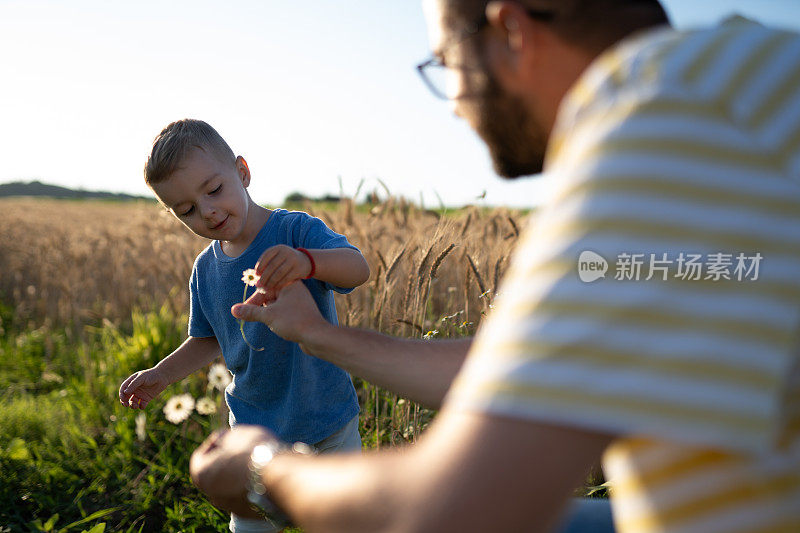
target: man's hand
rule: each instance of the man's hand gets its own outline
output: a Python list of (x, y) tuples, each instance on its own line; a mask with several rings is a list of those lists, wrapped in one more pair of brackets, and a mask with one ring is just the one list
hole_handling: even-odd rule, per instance
[(190, 475), (195, 485), (206, 494), (210, 502), (217, 507), (227, 510), (244, 517), (258, 518), (258, 514), (251, 508), (247, 500), (247, 493), (250, 473), (249, 468), (249, 461), (252, 450), (257, 445), (274, 440), (272, 434), (262, 427), (241, 425), (232, 430), (213, 434), (199, 447), (193, 452), (190, 462)]
[(134, 373), (125, 380), (121, 385), (119, 391), (119, 398), (121, 403), (126, 406), (135, 409), (144, 409), (150, 401), (159, 395), (170, 383), (169, 381), (158, 368), (155, 367)]
[(312, 267), (310, 259), (303, 253), (291, 247), (284, 245), (277, 245), (267, 249), (260, 257), (256, 264), (256, 272), (260, 277), (256, 286), (267, 289), (277, 290), (296, 280), (305, 278), (310, 274)]
[(248, 321), (259, 321), (267, 325), (274, 333), (287, 340), (302, 344), (309, 334), (317, 331), (321, 328), (332, 327), (321, 315), (313, 298), (302, 282), (295, 282), (280, 290), (277, 296), (269, 290), (266, 294), (256, 293), (243, 304), (237, 304), (232, 307), (231, 311), (234, 317)]

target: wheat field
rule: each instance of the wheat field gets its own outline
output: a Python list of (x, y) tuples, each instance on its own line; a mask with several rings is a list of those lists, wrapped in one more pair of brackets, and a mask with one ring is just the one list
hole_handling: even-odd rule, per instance
[[(14, 308), (14, 318), (18, 326), (67, 325), (77, 329), (99, 321), (124, 322), (135, 308), (147, 308), (167, 302), (179, 313), (188, 311), (188, 280), (195, 255), (209, 242), (194, 235), (155, 202), (133, 202), (67, 201), (21, 198), (0, 200), (0, 273), (0, 300)], [(477, 324), (493, 298), (525, 218), (519, 212), (472, 207), (446, 214), (420, 209), (406, 201), (392, 199), (372, 205), (356, 207), (350, 199), (326, 208), (310, 203), (300, 207), (344, 235), (362, 251), (371, 268), (370, 281), (347, 296), (336, 295), (341, 324), (369, 328), (404, 336), (421, 336), (437, 328), (436, 318), (456, 314), (460, 324)]]

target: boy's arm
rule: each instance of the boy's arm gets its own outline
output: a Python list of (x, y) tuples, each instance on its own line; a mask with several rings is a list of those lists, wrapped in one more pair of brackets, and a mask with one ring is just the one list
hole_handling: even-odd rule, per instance
[(119, 387), (119, 399), (123, 405), (136, 409), (143, 409), (152, 400), (171, 384), (181, 380), (193, 372), (212, 362), (221, 353), (216, 337), (207, 337), (201, 338), (189, 337), (181, 346), (153, 367), (131, 374)]
[(310, 276), (315, 279), (343, 288), (353, 288), (367, 281), (370, 271), (366, 261), (360, 252), (351, 248), (315, 249), (302, 251), (285, 245), (276, 245), (265, 251), (258, 260), (255, 268), (259, 278), (256, 286), (272, 290), (279, 289), (294, 281)]
[(363, 255), (357, 250), (350, 248), (335, 248), (333, 249), (317, 249), (307, 250), (313, 258), (315, 265), (315, 272), (313, 278), (344, 288), (354, 288), (366, 282), (370, 274), (370, 269)]
[(197, 370), (206, 366), (216, 359), (221, 353), (220, 347), (216, 337), (189, 337), (174, 351), (158, 363), (155, 367), (172, 383), (178, 382)]

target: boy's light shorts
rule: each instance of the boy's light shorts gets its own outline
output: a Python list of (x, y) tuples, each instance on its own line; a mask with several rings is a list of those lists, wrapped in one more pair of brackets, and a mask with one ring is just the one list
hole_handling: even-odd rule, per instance
[[(319, 454), (342, 452), (360, 451), (362, 446), (360, 435), (358, 430), (359, 424), (359, 417), (357, 416), (352, 419), (339, 430), (321, 441), (312, 446)], [(233, 514), (229, 525), (230, 531), (236, 533), (273, 533), (281, 531), (281, 528), (267, 521), (263, 520), (243, 518)]]

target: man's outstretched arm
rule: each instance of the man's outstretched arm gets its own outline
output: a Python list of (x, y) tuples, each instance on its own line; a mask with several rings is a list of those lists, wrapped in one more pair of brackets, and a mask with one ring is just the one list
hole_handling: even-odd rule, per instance
[(299, 343), (305, 352), (330, 362), (363, 379), (429, 407), (438, 408), (456, 375), (460, 369), (472, 342), (471, 338), (452, 340), (430, 341), (418, 339), (401, 339), (370, 331), (334, 326), (323, 319), (310, 295), (302, 283), (293, 283), (280, 291), (277, 298), (273, 300), (266, 295), (256, 294), (248, 300), (248, 304), (236, 304), (232, 310), (234, 316), (250, 321), (261, 321), (278, 335), (288, 340)]
[[(416, 446), (365, 455), (314, 457), (278, 455), (262, 470), (262, 479), (272, 500), (308, 532), (387, 532), (546, 531), (554, 525), (577, 486), (611, 440), (611, 436), (577, 429), (480, 413), (453, 412), (445, 410)], [(247, 513), (245, 494), (249, 453), (255, 445), (269, 440), (270, 436), (264, 429), (251, 426), (238, 428), (217, 438), (213, 437), (192, 456), (191, 471), (194, 481), (217, 506)]]

